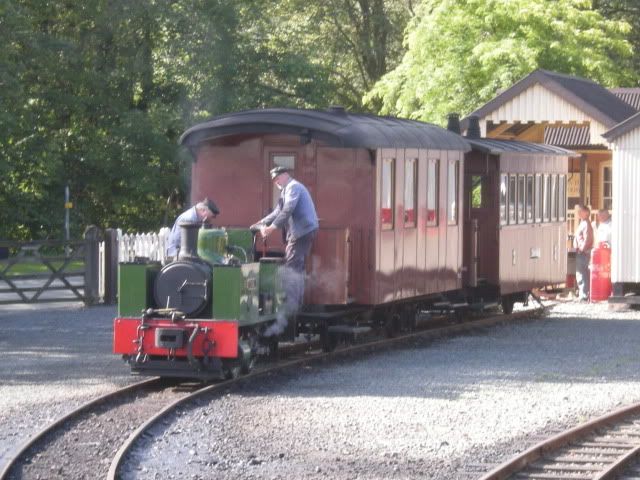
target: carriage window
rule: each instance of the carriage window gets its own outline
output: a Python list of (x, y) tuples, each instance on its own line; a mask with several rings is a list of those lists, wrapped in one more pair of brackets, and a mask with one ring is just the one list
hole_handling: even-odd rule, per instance
[(395, 193), (394, 189), (395, 177), (394, 173), (395, 169), (395, 159), (383, 159), (381, 179), (381, 225), (383, 230), (392, 230), (394, 227), (394, 201)]
[(518, 180), (517, 203), (517, 217), (518, 223), (525, 223), (525, 175), (518, 175)]
[(566, 175), (559, 175), (558, 192), (558, 221), (564, 221), (566, 217)]
[(456, 225), (458, 221), (457, 205), (458, 195), (459, 173), (459, 162), (448, 162), (448, 171), (447, 180), (448, 178), (447, 195), (448, 200), (447, 207), (447, 216), (449, 225)]
[(470, 195), (470, 204), (471, 208), (483, 208), (483, 187), (484, 177), (477, 175), (471, 175), (471, 189), (469, 193)]
[(544, 173), (543, 178), (543, 187), (542, 191), (543, 193), (543, 197), (542, 222), (550, 222), (550, 175)]
[(508, 180), (508, 176), (505, 174), (500, 174), (500, 189), (499, 193), (500, 207), (500, 223), (503, 225), (507, 223), (507, 201), (508, 185), (507, 187)]
[(534, 210), (533, 212), (534, 204), (534, 177), (531, 175), (526, 175), (526, 188), (525, 211), (525, 221), (528, 223), (533, 223), (534, 219)]
[(551, 221), (558, 221), (558, 175), (551, 175)]
[(438, 207), (439, 185), (439, 160), (429, 160), (428, 164), (427, 179), (427, 226), (438, 226)]
[(417, 159), (406, 159), (405, 164), (405, 180), (404, 203), (404, 226), (409, 228), (416, 227), (416, 219), (417, 207), (416, 203), (417, 197), (416, 193), (417, 185), (417, 165), (418, 167)]
[[(283, 154), (274, 154), (271, 156), (272, 164), (270, 168), (278, 166), (283, 166), (287, 168), (292, 171), (295, 169), (295, 155), (293, 154), (281, 153)], [(272, 208), (275, 208), (278, 203), (280, 196), (280, 190), (272, 183)]]
[(516, 224), (516, 200), (517, 188), (516, 175), (509, 175), (508, 196), (508, 218), (509, 224)]
[(542, 209), (543, 205), (542, 184), (542, 178), (541, 174), (535, 174), (535, 186), (534, 209), (534, 214), (535, 222), (538, 223), (542, 221)]

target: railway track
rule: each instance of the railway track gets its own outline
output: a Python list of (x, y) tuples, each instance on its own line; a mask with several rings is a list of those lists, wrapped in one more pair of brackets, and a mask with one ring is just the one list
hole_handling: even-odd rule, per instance
[(640, 402), (633, 405), (620, 409), (544, 440), (487, 473), (479, 480), (505, 480), (509, 479), (550, 480), (640, 480), (640, 468), (638, 461), (640, 454)]
[(544, 310), (540, 308), (521, 311), (507, 315), (501, 314), (477, 318), (462, 323), (449, 321), (429, 322), (418, 330), (391, 338), (380, 339), (342, 347), (328, 353), (321, 352), (319, 345), (311, 344), (306, 349), (296, 345), (282, 352), (287, 355), (286, 360), (260, 366), (247, 376), (207, 386), (193, 383), (189, 384), (170, 382), (156, 378), (137, 383), (92, 400), (59, 419), (35, 435), (14, 453), (0, 472), (0, 480), (20, 479), (89, 478), (106, 478), (115, 480), (121, 477), (129, 455), (138, 440), (152, 426), (173, 413), (179, 406), (187, 404), (202, 396), (226, 390), (235, 382), (249, 380), (273, 371), (340, 357), (370, 350), (376, 350), (414, 338), (438, 338), (510, 321), (535, 316)]

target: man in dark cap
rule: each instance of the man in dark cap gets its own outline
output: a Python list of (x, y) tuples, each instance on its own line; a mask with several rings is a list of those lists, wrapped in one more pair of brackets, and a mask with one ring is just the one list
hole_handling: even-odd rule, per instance
[(315, 236), (319, 226), (318, 219), (313, 201), (306, 187), (291, 177), (287, 168), (282, 166), (277, 166), (270, 171), (273, 182), (280, 191), (280, 197), (277, 205), (271, 213), (252, 226), (259, 227), (262, 237), (266, 238), (279, 228), (284, 230), (286, 234), (285, 266), (287, 270), (283, 280), (287, 306), (290, 311), (295, 311), (301, 304), (304, 291), (305, 258), (309, 253)]
[(167, 252), (168, 261), (177, 258), (178, 253), (181, 241), (181, 229), (179, 226), (180, 223), (206, 223), (210, 224), (213, 219), (220, 213), (218, 208), (212, 200), (205, 198), (194, 206), (179, 215), (174, 223), (168, 238), (167, 247)]

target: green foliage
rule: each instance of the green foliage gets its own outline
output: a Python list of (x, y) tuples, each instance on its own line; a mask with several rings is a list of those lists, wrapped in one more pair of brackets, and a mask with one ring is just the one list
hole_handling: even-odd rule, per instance
[(447, 113), (454, 111), (468, 113), (495, 96), (499, 90), (508, 87), (537, 68), (541, 68), (590, 78), (608, 86), (622, 86), (632, 83), (634, 76), (628, 62), (633, 52), (625, 37), (630, 27), (625, 21), (608, 20), (591, 8), (590, 0), (424, 0), (407, 31), (406, 42), (407, 51), (398, 67), (377, 83), (366, 99), (370, 102), (382, 102), (381, 112), (442, 123)]
[(635, 53), (632, 59), (633, 70), (636, 75), (635, 86), (639, 85), (638, 76), (640, 72), (640, 2), (637, 0), (594, 0), (593, 5), (594, 9), (600, 12), (605, 18), (615, 20), (621, 20), (629, 23), (631, 27), (627, 37), (631, 44)]
[(369, 110), (439, 121), (450, 111), (468, 112), (537, 67), (587, 76), (608, 85), (623, 86), (635, 83), (629, 64), (640, 70), (639, 56), (632, 58), (627, 37), (638, 47), (640, 28), (630, 31), (629, 24), (640, 27), (640, 8), (635, 0), (595, 0), (594, 10), (588, 0), (424, 0), (415, 12), (412, 0), (85, 0), (78, 3), (61, 0), (0, 0), (0, 177), (0, 239), (62, 238), (64, 213), (64, 186), (69, 184), (74, 207), (71, 211), (72, 236), (78, 238), (88, 224), (134, 230), (154, 229), (171, 222), (187, 201), (186, 189), (191, 159), (176, 143), (183, 130), (208, 117), (242, 109), (276, 106), (323, 108), (336, 103), (353, 110)]
[(0, 0), (0, 169), (6, 188), (0, 189), (0, 238), (61, 238), (63, 229), (65, 184), (69, 184), (74, 207), (71, 211), (72, 236), (78, 237), (87, 224), (137, 230), (155, 229), (172, 221), (179, 209), (183, 208), (190, 158), (176, 146), (180, 134), (195, 122), (230, 111), (271, 106), (324, 107), (337, 102), (358, 109), (364, 92), (385, 73), (389, 56), (400, 50), (402, 31), (410, 15), (404, 0), (332, 0), (328, 2), (285, 0), (84, 0), (78, 4), (66, 1)]

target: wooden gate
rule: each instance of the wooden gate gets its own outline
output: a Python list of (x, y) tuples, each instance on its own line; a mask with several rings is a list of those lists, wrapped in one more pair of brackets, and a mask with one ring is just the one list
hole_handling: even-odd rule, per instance
[(94, 227), (89, 227), (85, 233), (84, 240), (67, 242), (50, 240), (23, 242), (0, 241), (0, 247), (9, 253), (8, 257), (0, 262), (0, 304), (56, 302), (80, 300), (89, 305), (98, 302), (98, 230)]

